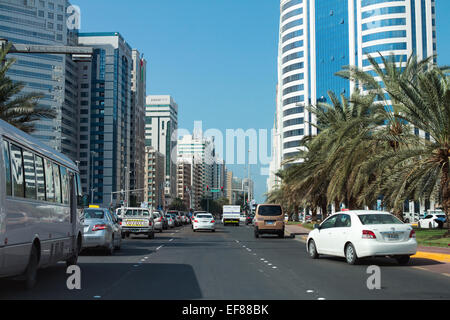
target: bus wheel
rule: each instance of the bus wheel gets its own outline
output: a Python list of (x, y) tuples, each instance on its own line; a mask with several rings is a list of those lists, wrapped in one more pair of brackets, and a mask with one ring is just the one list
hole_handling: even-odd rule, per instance
[(77, 242), (77, 247), (75, 248), (75, 252), (72, 257), (71, 257), (67, 260), (66, 261), (66, 266), (69, 267), (73, 265), (77, 265), (79, 254), (81, 250), (81, 241), (80, 237), (78, 237)]
[(32, 289), (36, 284), (37, 280), (38, 258), (38, 250), (35, 244), (34, 246), (33, 244), (32, 248), (29, 261), (25, 273), (25, 288), (28, 290)]

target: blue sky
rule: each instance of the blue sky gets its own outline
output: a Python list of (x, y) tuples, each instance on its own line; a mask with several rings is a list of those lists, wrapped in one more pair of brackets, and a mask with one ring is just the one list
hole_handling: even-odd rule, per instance
[[(279, 13), (279, 0), (274, 0), (103, 0), (72, 0), (71, 3), (81, 7), (81, 32), (120, 32), (131, 46), (143, 52), (148, 62), (148, 81), (147, 94), (171, 94), (179, 105), (179, 127), (192, 131), (195, 121), (202, 120), (204, 130), (212, 128), (221, 130), (241, 128), (245, 130), (252, 128), (272, 130), (275, 107), (275, 89), (277, 78), (277, 56)], [(438, 63), (442, 65), (450, 65), (450, 39), (449, 35), (450, 21), (447, 17), (450, 12), (450, 0), (436, 0), (437, 10)], [(260, 166), (251, 166), (252, 177), (255, 181), (256, 197), (258, 202), (264, 201), (266, 189), (266, 176), (260, 176)], [(247, 175), (247, 168), (242, 165), (228, 166), (238, 176), (243, 177)]]

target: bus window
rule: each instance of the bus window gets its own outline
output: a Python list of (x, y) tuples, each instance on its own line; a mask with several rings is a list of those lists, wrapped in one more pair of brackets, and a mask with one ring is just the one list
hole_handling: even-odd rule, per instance
[(41, 201), (45, 201), (46, 199), (45, 184), (44, 167), (43, 160), (40, 156), (35, 156), (36, 179), (37, 183), (37, 200)]
[(84, 204), (83, 197), (82, 188), (80, 178), (80, 176), (77, 172), (75, 175), (76, 190), (77, 196), (77, 206), (79, 209), (83, 208)]
[(45, 171), (46, 191), (46, 197), (47, 201), (51, 202), (55, 202), (55, 193), (54, 189), (53, 172), (52, 162), (46, 159), (44, 161), (45, 167)]
[(25, 197), (29, 199), (36, 199), (36, 180), (35, 171), (34, 154), (26, 150), (23, 150), (23, 154), (25, 178)]
[(8, 196), (12, 196), (12, 192), (11, 171), (11, 166), (9, 148), (9, 144), (7, 141), (3, 141), (3, 157), (5, 165), (5, 177), (6, 195)]
[(12, 170), (13, 193), (13, 197), (24, 197), (24, 178), (22, 160), (22, 149), (12, 144), (11, 146)]
[(55, 188), (55, 202), (57, 203), (61, 203), (61, 183), (60, 176), (59, 165), (53, 163), (53, 169)]
[(70, 204), (69, 203), (69, 184), (68, 179), (69, 177), (67, 173), (67, 169), (61, 166), (60, 168), (61, 178), (62, 199), (62, 203), (66, 205)]

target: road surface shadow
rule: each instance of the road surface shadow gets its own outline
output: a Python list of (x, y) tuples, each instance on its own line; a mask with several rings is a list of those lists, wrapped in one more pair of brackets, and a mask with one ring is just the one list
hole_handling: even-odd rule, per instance
[(189, 300), (202, 298), (202, 293), (196, 276), (192, 266), (184, 264), (161, 264), (145, 263), (141, 264), (119, 263), (80, 263), (81, 275), (81, 290), (68, 290), (67, 283), (70, 274), (66, 274), (65, 264), (61, 264), (45, 269), (38, 270), (38, 284), (31, 290), (25, 290), (22, 282), (9, 279), (0, 279), (0, 300), (93, 300), (97, 299), (116, 300)]
[[(420, 266), (441, 265), (445, 263), (429, 259), (419, 258), (411, 258), (410, 262), (406, 266), (399, 265), (397, 261), (393, 258), (385, 257), (370, 257), (368, 258), (363, 258), (359, 260), (358, 265), (367, 266), (375, 265), (379, 266), (388, 267), (405, 267)], [(345, 263), (346, 263), (345, 258), (329, 256), (321, 256), (320, 259), (323, 259)]]
[[(122, 247), (120, 250), (115, 250), (113, 255), (111, 256), (140, 256), (147, 255), (151, 254), (155, 252), (155, 250), (136, 248), (129, 247), (125, 248)], [(104, 250), (98, 249), (84, 249), (80, 254), (80, 256), (90, 257), (97, 256), (110, 256)]]

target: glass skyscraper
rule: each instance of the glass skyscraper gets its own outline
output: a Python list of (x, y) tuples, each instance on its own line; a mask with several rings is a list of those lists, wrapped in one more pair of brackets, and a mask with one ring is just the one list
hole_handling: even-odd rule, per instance
[[(329, 102), (328, 90), (350, 97), (355, 85), (334, 75), (346, 65), (354, 65), (371, 72), (367, 56), (377, 57), (379, 51), (384, 57), (393, 54), (397, 62), (404, 61), (413, 53), (420, 59), (436, 54), (435, 0), (281, 0), (280, 5), (277, 105), (274, 140), (279, 149), (274, 153), (277, 158), (272, 161), (279, 164), (284, 159), (297, 153), (302, 138), (306, 135), (313, 135), (317, 133), (310, 123), (314, 123), (314, 117), (305, 109), (305, 105)], [(271, 171), (271, 176), (280, 168), (278, 166)]]
[[(17, 61), (10, 69), (7, 75), (14, 81), (19, 81), (25, 83), (24, 93), (35, 92), (43, 95), (38, 104), (47, 108), (55, 110), (57, 115), (55, 119), (42, 119), (36, 122), (36, 130), (32, 135), (51, 147), (62, 152), (74, 160), (78, 158), (77, 131), (77, 78), (78, 68), (77, 63), (73, 61), (70, 55), (39, 54), (26, 54), (8, 54), (8, 58), (13, 58)], [(69, 30), (67, 26), (67, 9), (71, 4), (66, 0), (0, 0), (0, 38), (16, 44), (59, 46), (75, 45), (77, 36), (75, 30)]]

